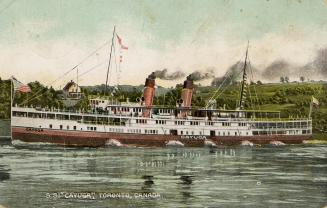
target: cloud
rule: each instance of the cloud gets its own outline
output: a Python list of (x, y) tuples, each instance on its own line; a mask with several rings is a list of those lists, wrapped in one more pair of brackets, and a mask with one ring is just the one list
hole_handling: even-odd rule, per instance
[[(146, 76), (156, 69), (172, 69), (172, 73), (162, 70), (157, 70), (166, 73), (159, 85), (170, 86), (175, 86), (177, 82), (173, 82), (172, 77), (182, 77), (182, 72), (186, 74), (193, 74), (197, 80), (210, 84), (212, 77), (223, 77), (233, 64), (244, 60), (247, 41), (230, 36), (227, 32), (216, 30), (216, 32), (211, 29), (209, 33), (198, 38), (194, 41), (195, 30), (188, 35), (178, 40), (165, 40), (162, 47), (153, 46), (154, 42), (161, 40), (135, 26), (130, 22), (122, 22), (117, 30), (130, 50), (122, 51), (123, 61), (119, 68), (118, 59), (112, 61), (110, 71), (110, 85), (119, 84), (132, 84), (137, 85), (143, 83)], [(83, 36), (65, 37), (46, 40), (44, 39), (37, 41), (34, 36), (23, 35), (21, 41), (12, 43), (1, 41), (0, 62), (1, 66), (0, 77), (7, 78), (14, 75), (26, 82), (38, 80), (46, 84), (51, 82), (77, 64), (98, 47), (111, 39), (112, 25), (108, 24), (98, 28), (98, 33), (91, 36)], [(321, 51), (317, 56), (317, 60), (313, 61), (318, 48), (327, 44), (326, 32), (318, 31), (312, 31), (308, 32), (300, 30), (294, 33), (284, 32), (273, 32), (250, 40), (249, 58), (252, 66), (264, 74), (258, 77), (264, 81), (270, 81), (269, 73), (279, 74), (272, 69), (277, 65), (282, 68), (293, 72), (292, 65), (297, 69), (296, 73), (314, 70), (326, 75), (325, 52)], [(80, 75), (99, 63), (105, 63), (79, 79), (82, 85), (104, 84), (110, 48), (109, 44), (78, 67)], [(48, 23), (44, 26), (40, 23), (26, 23), (26, 28), (42, 25), (39, 30), (33, 30), (32, 34), (43, 34), (59, 23)], [(58, 88), (71, 79), (76, 79), (77, 75), (75, 71), (54, 85)], [(120, 54), (116, 49), (114, 56), (118, 58)], [(282, 63), (278, 60), (288, 60)], [(301, 68), (297, 66), (307, 66)]]

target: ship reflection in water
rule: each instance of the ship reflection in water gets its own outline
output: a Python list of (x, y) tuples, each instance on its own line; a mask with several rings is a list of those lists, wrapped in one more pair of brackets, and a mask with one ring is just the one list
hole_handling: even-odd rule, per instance
[(0, 166), (0, 182), (7, 180), (11, 179), (10, 178), (10, 176), (9, 171), (11, 170), (6, 169), (6, 167), (1, 165)]
[(277, 147), (237, 147), (203, 148), (122, 148), (78, 149), (47, 146), (30, 146), (15, 148), (9, 144), (0, 144), (0, 204), (6, 207), (171, 207), (324, 207), (327, 203), (327, 145), (293, 145)]

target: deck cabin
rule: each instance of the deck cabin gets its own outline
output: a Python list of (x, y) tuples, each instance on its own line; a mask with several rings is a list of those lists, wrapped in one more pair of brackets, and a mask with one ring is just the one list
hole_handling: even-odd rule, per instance
[[(184, 108), (180, 107), (176, 108), (155, 106), (151, 107), (151, 113), (150, 117), (144, 117), (142, 113), (149, 108), (135, 103), (120, 103), (110, 104), (104, 107), (106, 103), (99, 100), (95, 100), (90, 103), (98, 107), (102, 105), (106, 110), (85, 112), (79, 111), (64, 111), (57, 109), (29, 108), (13, 107), (13, 117), (15, 121), (20, 122), (22, 126), (31, 126), (35, 128), (45, 128), (65, 130), (97, 131), (127, 133), (154, 134), (192, 135), (213, 136), (241, 136), (264, 135), (304, 135), (311, 134), (312, 124), (311, 119), (306, 118), (296, 119), (290, 118), (286, 119), (280, 117), (280, 112), (276, 111), (225, 110), (219, 109)], [(182, 112), (187, 112), (186, 116), (180, 116)]]

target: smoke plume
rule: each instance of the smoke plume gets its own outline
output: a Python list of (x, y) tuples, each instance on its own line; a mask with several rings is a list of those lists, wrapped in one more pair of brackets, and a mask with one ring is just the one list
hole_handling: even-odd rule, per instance
[(267, 67), (263, 70), (262, 74), (261, 74), (263, 79), (267, 79), (272, 81), (276, 81), (276, 79), (278, 79), (283, 76), (288, 76), (293, 73), (290, 72), (293, 70), (294, 70), (294, 65), (293, 68), (290, 64), (283, 60), (277, 60), (273, 62)]
[(232, 83), (232, 82), (240, 80), (241, 76), (241, 74), (244, 64), (244, 62), (238, 62), (229, 67), (224, 75), (220, 77), (216, 77), (212, 80), (211, 85), (214, 86), (218, 86), (224, 82), (226, 80), (225, 82), (228, 83)]
[(176, 80), (181, 78), (185, 76), (185, 74), (181, 71), (177, 71), (170, 73), (169, 74), (167, 69), (162, 69), (164, 70), (158, 70), (154, 72), (154, 75), (158, 78), (164, 80)]
[[(225, 84), (231, 84), (231, 83), (240, 81), (242, 78), (244, 64), (245, 63), (240, 61), (235, 63), (229, 67), (224, 75), (220, 77), (216, 77), (212, 80), (211, 85), (214, 86), (220, 86), (224, 81), (225, 79)], [(248, 80), (256, 78), (258, 78), (259, 75), (260, 77), (260, 71), (256, 68), (248, 63), (247, 68), (247, 74)]]
[(194, 81), (199, 81), (207, 79), (213, 78), (215, 77), (214, 73), (214, 69), (212, 68), (210, 68), (204, 71), (195, 71), (188, 76), (188, 78), (193, 80)]
[[(314, 59), (306, 64), (302, 65), (303, 66), (294, 65), (282, 59), (276, 60), (271, 63), (263, 69), (258, 69), (253, 66), (247, 65), (247, 75), (248, 79), (253, 81), (258, 80), (273, 82), (279, 81), (280, 77), (288, 77), (294, 80), (299, 81), (300, 75), (308, 79), (321, 78), (327, 78), (327, 47), (318, 50)], [(242, 76), (242, 70), (245, 63), (240, 61), (235, 63), (229, 67), (224, 75), (220, 77), (215, 77), (214, 73), (216, 69), (212, 67), (207, 69), (203, 71), (197, 70), (188, 75), (187, 79), (195, 81), (199, 81), (207, 79), (212, 79), (211, 86), (218, 86), (226, 80), (225, 83), (231, 83), (236, 82), (241, 80)], [(167, 80), (176, 80), (181, 78), (186, 75), (181, 71), (177, 71), (169, 73), (167, 69), (162, 70), (158, 70), (152, 73), (150, 77), (156, 77), (160, 79)]]
[(312, 61), (307, 63), (302, 66), (299, 66), (293, 65), (283, 60), (277, 60), (272, 63), (262, 71), (261, 76), (262, 79), (265, 79), (271, 81), (276, 81), (281, 77), (287, 76), (292, 78), (298, 81), (300, 76), (303, 76), (308, 79), (327, 78), (327, 48), (323, 48), (323, 49), (318, 50), (315, 57)]
[(327, 77), (327, 48), (323, 48), (325, 49), (320, 49), (317, 53), (316, 57), (312, 64), (318, 73), (322, 75), (323, 77)]

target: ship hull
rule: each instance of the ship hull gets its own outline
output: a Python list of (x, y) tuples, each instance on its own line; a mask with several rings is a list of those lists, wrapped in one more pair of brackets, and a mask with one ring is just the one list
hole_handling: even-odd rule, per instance
[(244, 140), (257, 144), (268, 144), (272, 141), (280, 141), (286, 144), (301, 144), (303, 140), (307, 140), (311, 138), (311, 135), (269, 135), (243, 136), (196, 136), (178, 135), (132, 134), (114, 133), (79, 131), (54, 130), (48, 129), (33, 129), (22, 127), (12, 127), (12, 141), (14, 142), (19, 141), (29, 143), (40, 143), (60, 145), (70, 147), (106, 147), (110, 141), (118, 141), (122, 146), (139, 147), (165, 147), (169, 141), (173, 141), (186, 147), (202, 147), (207, 145), (206, 141), (211, 141), (211, 144), (220, 145), (240, 145)]

